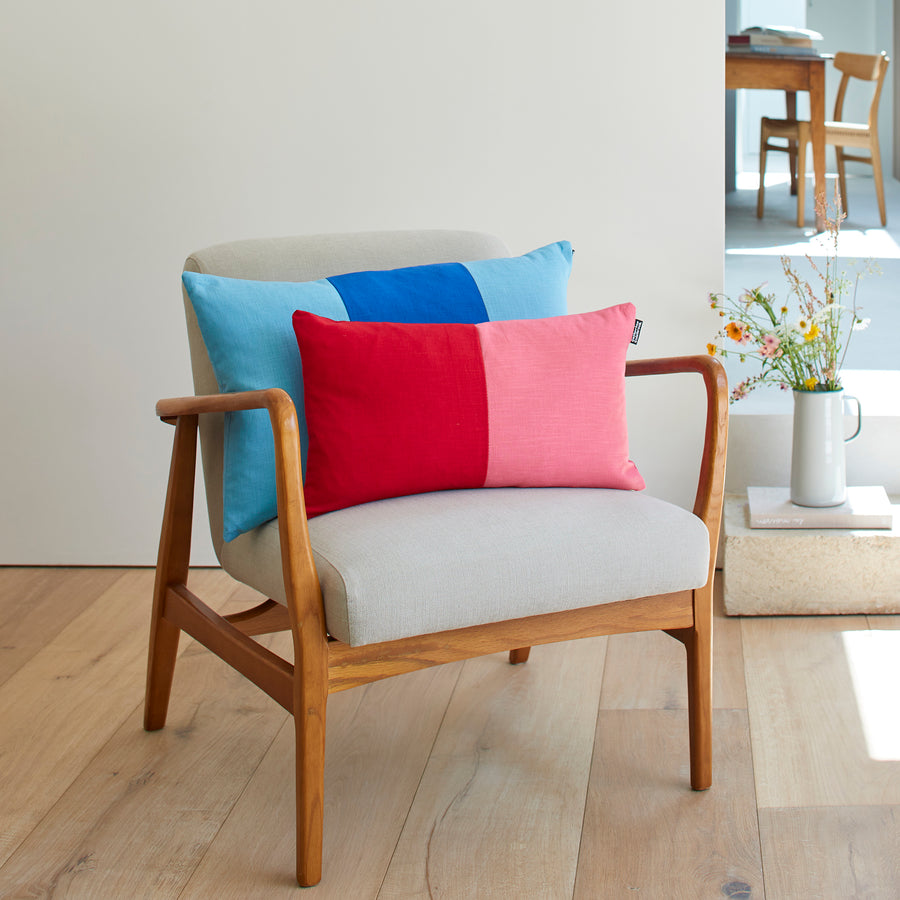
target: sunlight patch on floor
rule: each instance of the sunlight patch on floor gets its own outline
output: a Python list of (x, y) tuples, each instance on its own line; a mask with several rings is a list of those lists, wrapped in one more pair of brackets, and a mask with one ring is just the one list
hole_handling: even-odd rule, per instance
[[(863, 258), (884, 259), (900, 259), (900, 246), (886, 230), (878, 228), (861, 230), (845, 229), (841, 231), (838, 248), (839, 256), (845, 259)], [(806, 237), (793, 243), (768, 246), (734, 247), (725, 250), (727, 255), (792, 256), (824, 256), (831, 251), (827, 236), (813, 234), (811, 228)]]
[[(736, 178), (735, 185), (738, 190), (748, 190), (757, 191), (759, 186), (759, 176), (757, 172), (747, 171), (737, 172), (735, 178)], [(773, 172), (767, 171), (765, 177), (765, 183), (766, 187), (781, 185), (787, 185), (790, 181), (790, 175), (786, 172)]]
[(896, 630), (844, 631), (842, 636), (851, 674), (855, 695), (870, 758), (877, 761), (900, 761), (900, 655), (900, 631)]
[[(729, 195), (728, 205), (736, 216), (728, 225), (726, 254), (734, 256), (824, 256), (830, 248), (815, 231), (812, 215), (812, 181), (807, 177), (807, 208), (806, 225), (802, 228), (795, 226), (796, 200), (789, 192), (790, 177), (786, 169), (770, 168), (766, 173), (766, 214), (762, 220), (755, 217), (759, 176), (747, 159), (745, 169), (735, 174), (736, 191)], [(896, 202), (896, 183), (892, 178), (886, 181), (885, 188), (891, 228), (864, 226), (879, 222), (873, 178), (867, 176), (849, 175), (848, 180), (851, 214), (841, 231), (839, 253), (844, 260), (861, 259), (900, 259), (900, 233), (891, 221), (890, 209)], [(837, 186), (836, 174), (828, 172), (826, 194), (830, 197)]]

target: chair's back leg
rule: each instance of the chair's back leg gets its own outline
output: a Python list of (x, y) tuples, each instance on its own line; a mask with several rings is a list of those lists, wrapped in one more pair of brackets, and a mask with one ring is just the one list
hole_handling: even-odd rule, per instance
[(844, 156), (845, 152), (843, 146), (835, 145), (836, 161), (836, 165), (838, 173), (838, 180), (842, 209), (842, 211), (846, 214), (848, 210), (848, 203), (846, 177), (846, 165)]
[(801, 138), (798, 142), (797, 161), (797, 225), (802, 228), (805, 224), (806, 162), (807, 148), (808, 144), (806, 131), (804, 129), (801, 133)]
[(166, 593), (170, 584), (185, 584), (189, 568), (197, 437), (197, 416), (183, 416), (177, 420), (157, 565), (151, 620), (144, 716), (144, 728), (149, 731), (160, 729), (165, 723), (175, 664), (180, 630), (164, 618)]
[(509, 651), (509, 662), (514, 665), (527, 662), (530, 654), (530, 647), (526, 647), (522, 648), (517, 648)]
[(887, 222), (882, 165), (877, 133), (872, 135), (872, 141), (870, 147), (872, 162), (874, 181), (880, 217), (882, 227), (886, 226)]

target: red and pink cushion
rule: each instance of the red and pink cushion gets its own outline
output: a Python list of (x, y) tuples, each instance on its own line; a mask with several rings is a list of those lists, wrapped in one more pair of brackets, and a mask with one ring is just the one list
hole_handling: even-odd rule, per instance
[(635, 322), (634, 305), (624, 304), (595, 312), (542, 319), (487, 322), (476, 324), (408, 324), (335, 321), (299, 310), (292, 320), (302, 360), (306, 413), (310, 439), (305, 486), (307, 510), (309, 517), (378, 499), (439, 490), (509, 486), (533, 487), (556, 486), (643, 490), (644, 481), (628, 456), (624, 379), (625, 358)]

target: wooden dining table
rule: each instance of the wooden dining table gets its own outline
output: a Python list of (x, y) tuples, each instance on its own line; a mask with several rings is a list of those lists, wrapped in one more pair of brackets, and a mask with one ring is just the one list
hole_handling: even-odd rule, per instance
[[(810, 104), (810, 139), (813, 153), (814, 195), (817, 199), (825, 194), (825, 62), (831, 56), (823, 55), (789, 55), (769, 53), (737, 52), (726, 52), (726, 89), (757, 89), (782, 90), (786, 92), (787, 113), (789, 118), (796, 117), (796, 91), (808, 91)], [(824, 220), (817, 203), (816, 218), (816, 231), (824, 231)]]

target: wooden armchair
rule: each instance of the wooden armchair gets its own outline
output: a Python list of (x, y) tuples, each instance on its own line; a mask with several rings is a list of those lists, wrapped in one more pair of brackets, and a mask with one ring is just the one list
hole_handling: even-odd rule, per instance
[[(191, 299), (185, 295), (196, 396), (159, 401), (157, 415), (176, 427), (154, 593), (144, 724), (150, 731), (164, 726), (180, 631), (187, 632), (259, 686), (294, 716), (296, 736), (297, 879), (300, 885), (315, 885), (321, 878), (326, 700), (330, 693), (429, 666), (507, 650), (512, 663), (525, 663), (532, 646), (590, 636), (662, 629), (687, 647), (691, 786), (700, 791), (711, 785), (711, 657), (712, 585), (722, 504), (728, 405), (726, 379), (720, 363), (708, 356), (628, 361), (626, 376), (697, 372), (705, 385), (705, 441), (692, 513), (634, 491), (597, 488), (491, 488), (444, 491), (387, 499), (307, 519), (302, 468), (302, 417), (288, 392), (278, 387), (220, 393)], [(308, 282), (333, 274), (507, 256), (504, 246), (493, 237), (464, 232), (399, 232), (236, 242), (194, 253), (185, 271), (272, 282)], [(223, 538), (223, 460), (226, 416), (249, 410), (266, 410), (273, 435), (277, 517), (227, 542)], [(219, 616), (187, 588), (198, 431), (202, 442), (203, 464), (213, 542), (224, 570), (272, 599), (238, 614)], [(418, 622), (360, 638), (351, 620), (371, 599), (362, 583), (352, 605), (338, 597), (343, 564), (378, 580), (391, 577), (390, 567), (408, 568), (413, 593), (425, 582), (427, 596), (408, 601)], [(289, 629), (293, 637), (293, 665), (252, 640), (254, 635)], [(432, 577), (423, 558), (436, 547), (438, 574)], [(407, 582), (398, 577), (396, 604), (403, 606)], [(345, 542), (362, 558), (342, 563)], [(411, 545), (408, 560), (393, 551)], [(514, 585), (510, 571), (525, 573)]]

